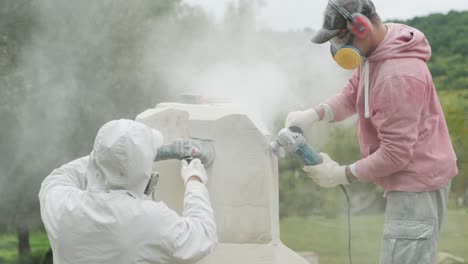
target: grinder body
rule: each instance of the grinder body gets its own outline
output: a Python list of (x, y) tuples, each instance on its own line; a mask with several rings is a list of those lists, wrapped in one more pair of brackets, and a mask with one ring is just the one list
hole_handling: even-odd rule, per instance
[(311, 146), (306, 143), (302, 130), (298, 127), (292, 126), (294, 127), (284, 128), (279, 132), (277, 137), (270, 145), (270, 149), (275, 153), (279, 153), (281, 147), (287, 151), (294, 154), (298, 157), (303, 161), (305, 165), (316, 165), (322, 163), (322, 159), (320, 155)]
[(181, 160), (184, 159), (189, 161), (195, 158), (201, 159), (200, 160), (205, 167), (209, 167), (213, 161), (215, 156), (215, 150), (214, 145), (212, 140), (191, 138), (189, 139), (179, 139), (170, 144), (164, 145), (158, 148), (158, 152), (154, 160), (155, 161), (168, 160), (173, 159), (177, 159)]

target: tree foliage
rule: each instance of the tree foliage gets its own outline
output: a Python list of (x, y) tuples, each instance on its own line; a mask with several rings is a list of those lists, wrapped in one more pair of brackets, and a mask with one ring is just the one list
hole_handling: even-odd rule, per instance
[[(0, 116), (1, 120), (0, 141), (2, 147), (0, 153), (0, 232), (15, 230), (16, 226), (23, 226), (23, 222), (32, 227), (40, 226), (37, 194), (41, 180), (54, 168), (68, 161), (89, 154), (97, 129), (108, 120), (122, 118), (134, 119), (135, 115), (165, 98), (167, 90), (156, 69), (150, 81), (143, 76), (141, 63), (145, 55), (142, 51), (148, 32), (160, 35), (163, 41), (174, 37), (167, 28), (177, 29), (189, 20), (203, 15), (190, 8), (182, 5), (176, 0), (153, 1), (149, 0), (131, 1), (82, 1), (70, 3), (52, 0), (41, 1), (23, 0), (5, 0), (0, 3)], [(170, 45), (160, 44), (156, 47), (164, 53), (172, 49)], [(160, 55), (161, 64), (170, 58)]]
[[(423, 17), (417, 17), (403, 22), (417, 28), (424, 32), (432, 48), (432, 57), (429, 62), (429, 66), (442, 104), (454, 148), (457, 155), (459, 172), (453, 183), (452, 188), (454, 194), (460, 197), (468, 193), (468, 160), (466, 154), (468, 147), (468, 80), (468, 35), (468, 11), (462, 12), (452, 11), (447, 14), (434, 14)], [(468, 200), (464, 203), (468, 204)]]
[[(444, 110), (446, 121), (448, 125), (452, 141), (457, 157), (457, 161), (459, 172), (458, 176), (454, 180), (452, 184), (452, 192), (458, 197), (462, 197), (468, 193), (468, 114), (468, 89), (457, 91), (445, 91), (440, 93), (440, 99)], [(468, 205), (468, 200), (464, 202)]]
[(432, 49), (432, 57), (429, 62), (429, 66), (433, 76), (434, 81), (438, 90), (463, 90), (468, 89), (468, 51), (466, 47), (468, 47), (468, 27), (465, 26), (468, 24), (468, 11), (459, 12), (455, 11), (451, 11), (447, 14), (434, 14), (422, 17), (418, 17), (405, 21), (397, 21), (414, 27), (422, 31), (428, 39)]

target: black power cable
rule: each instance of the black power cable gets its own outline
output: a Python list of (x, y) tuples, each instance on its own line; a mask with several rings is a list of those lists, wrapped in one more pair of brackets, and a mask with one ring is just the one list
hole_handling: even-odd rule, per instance
[(343, 192), (346, 198), (348, 206), (348, 213), (347, 211), (348, 217), (348, 250), (349, 264), (352, 264), (351, 249), (351, 211), (351, 207), (350, 198), (348, 193), (344, 185), (339, 185), (340, 188)]

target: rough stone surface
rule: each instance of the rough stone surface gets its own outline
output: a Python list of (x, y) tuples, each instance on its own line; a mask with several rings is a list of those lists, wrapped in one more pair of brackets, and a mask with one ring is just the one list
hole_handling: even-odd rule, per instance
[[(169, 143), (173, 140), (182, 137), (204, 138), (214, 140), (216, 155), (212, 166), (207, 169), (209, 180), (207, 184), (215, 214), (220, 245), (214, 252), (199, 263), (279, 263), (304, 264), (309, 262), (282, 244), (279, 237), (278, 165), (277, 160), (267, 149), (270, 139), (265, 136), (240, 109), (228, 104), (207, 104), (199, 105), (193, 104), (163, 103), (138, 115), (137, 121), (144, 123), (162, 132), (165, 138), (165, 143)], [(156, 170), (160, 173), (160, 179), (156, 191), (157, 198), (163, 201), (171, 208), (180, 213), (182, 208), (182, 202), (184, 189), (180, 176), (180, 161), (172, 160), (155, 163)]]

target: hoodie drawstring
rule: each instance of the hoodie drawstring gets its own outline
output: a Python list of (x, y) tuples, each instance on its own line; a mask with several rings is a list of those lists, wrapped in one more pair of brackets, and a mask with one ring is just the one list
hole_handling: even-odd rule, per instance
[(369, 72), (369, 62), (370, 61), (366, 60), (364, 66), (364, 80), (365, 92), (364, 90), (365, 95), (364, 110), (365, 118), (369, 118), (369, 79), (370, 81)]

